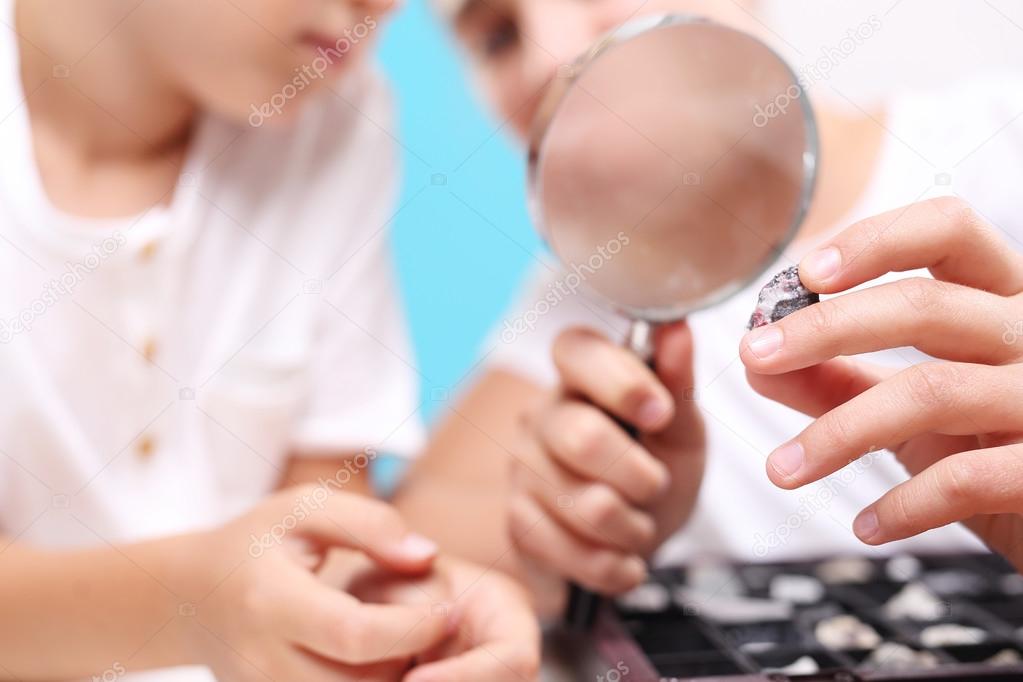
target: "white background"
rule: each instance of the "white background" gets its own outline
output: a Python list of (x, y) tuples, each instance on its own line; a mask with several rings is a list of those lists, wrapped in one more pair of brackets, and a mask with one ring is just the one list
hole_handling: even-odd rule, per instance
[(787, 57), (796, 65), (808, 64), (820, 57), (825, 46), (837, 46), (849, 29), (857, 27), (874, 14), (881, 22), (881, 28), (834, 71), (831, 78), (813, 89), (815, 96), (849, 97), (861, 106), (869, 105), (872, 99), (905, 88), (928, 87), (967, 77), (980, 71), (1009, 70), (1023, 73), (1023, 0), (783, 0), (768, 0), (766, 25), (781, 41), (789, 45)]

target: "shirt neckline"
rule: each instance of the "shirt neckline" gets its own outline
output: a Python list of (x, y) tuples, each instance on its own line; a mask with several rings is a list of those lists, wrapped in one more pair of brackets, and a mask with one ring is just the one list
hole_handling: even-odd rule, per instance
[[(5, 168), (0, 186), (7, 185), (4, 200), (17, 206), (23, 225), (37, 237), (60, 244), (73, 244), (77, 248), (84, 244), (92, 244), (120, 231), (132, 242), (147, 243), (165, 235), (194, 202), (197, 191), (187, 191), (182, 178), (197, 178), (206, 163), (201, 150), (208, 147), (200, 142), (211, 132), (206, 117), (200, 116), (181, 167), (179, 177), (169, 203), (153, 205), (133, 215), (98, 218), (75, 215), (54, 205), (45, 188), (35, 154), (31, 121), (28, 114), (26, 93), (21, 77), (21, 60), (15, 16), (16, 0), (0, 0), (0, 32), (7, 32), (0, 39), (3, 61), (7, 65), (0, 77), (0, 102), (5, 100), (16, 104), (4, 119), (0, 112), (0, 132), (5, 139), (7, 150), (3, 164)], [(24, 134), (10, 134), (14, 131)]]

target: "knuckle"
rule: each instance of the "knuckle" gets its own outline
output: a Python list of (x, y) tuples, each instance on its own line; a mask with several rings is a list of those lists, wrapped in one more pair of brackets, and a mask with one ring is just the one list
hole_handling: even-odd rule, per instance
[(580, 503), (580, 512), (588, 522), (597, 527), (605, 526), (627, 511), (623, 501), (615, 492), (605, 485), (594, 485), (583, 493)]
[(357, 618), (347, 618), (337, 621), (330, 630), (331, 644), (332, 648), (345, 658), (345, 662), (355, 665), (371, 662), (374, 658), (375, 644), (376, 639), (371, 630), (363, 621)]
[(358, 513), (367, 520), (375, 535), (380, 536), (396, 536), (402, 534), (405, 528), (405, 524), (400, 514), (392, 507), (386, 503), (379, 500), (359, 497), (358, 502), (362, 508)]
[(810, 426), (808, 430), (817, 431), (831, 448), (840, 448), (845, 447), (850, 443), (854, 442), (856, 435), (856, 431), (852, 423), (851, 417), (846, 415), (845, 410), (839, 409), (826, 414)]
[(607, 439), (607, 425), (603, 416), (594, 410), (579, 405), (577, 409), (568, 409), (564, 410), (553, 437), (561, 441), (555, 443), (555, 451), (573, 462), (580, 463), (599, 451), (602, 444)]
[(986, 229), (986, 222), (969, 202), (957, 196), (943, 196), (930, 199), (927, 203), (944, 215), (954, 218), (959, 228), (974, 229)]
[(935, 484), (936, 492), (941, 495), (948, 505), (957, 507), (972, 500), (974, 496), (978, 473), (982, 473), (975, 463), (962, 457), (956, 457), (945, 461)]
[(646, 504), (654, 502), (662, 495), (670, 481), (671, 476), (666, 466), (645, 452), (633, 447), (632, 451), (620, 460), (621, 464), (628, 469), (616, 471), (625, 486), (626, 493), (632, 500), (641, 504)]
[(644, 548), (648, 547), (655, 541), (657, 533), (656, 523), (648, 514), (638, 514), (634, 533), (635, 535), (635, 541), (638, 546)]
[(635, 487), (636, 491), (630, 491), (634, 500), (641, 504), (650, 504), (660, 499), (666, 488), (669, 476), (667, 474), (655, 473), (650, 473), (643, 476)]
[(616, 555), (609, 552), (600, 552), (584, 563), (582, 569), (583, 579), (602, 591), (619, 591), (623, 582), (620, 576), (622, 560)]
[(516, 677), (526, 680), (532, 680), (536, 679), (540, 672), (541, 661), (539, 653), (534, 646), (528, 649), (519, 650), (504, 657), (502, 662)]
[(891, 227), (890, 223), (878, 216), (874, 216), (861, 221), (858, 225), (856, 231), (860, 249), (866, 254), (871, 254), (878, 248), (885, 235)]
[(541, 516), (536, 510), (533, 504), (522, 495), (518, 494), (513, 496), (509, 508), (508, 519), (512, 540), (518, 545), (525, 547), (529, 546), (528, 538), (531, 530), (540, 521)]
[(914, 527), (914, 515), (912, 512), (912, 506), (904, 489), (897, 489), (892, 495), (888, 506), (890, 515), (887, 521), (895, 527), (904, 529)]
[(559, 369), (564, 367), (568, 360), (575, 357), (580, 351), (582, 343), (601, 337), (593, 330), (583, 327), (572, 327), (560, 333), (557, 337), (552, 347), (552, 358)]
[(935, 280), (922, 277), (911, 277), (899, 280), (895, 284), (896, 290), (906, 303), (919, 312), (927, 312), (936, 308), (944, 298), (942, 288)]
[(643, 404), (646, 399), (652, 394), (654, 389), (650, 387), (643, 377), (638, 375), (633, 376), (631, 372), (629, 377), (625, 379), (625, 383), (621, 386), (617, 399), (618, 407), (624, 414), (629, 415), (634, 414)]
[(808, 332), (818, 339), (833, 332), (838, 316), (838, 305), (835, 300), (830, 299), (807, 307), (800, 311), (800, 316), (805, 322)]
[(940, 362), (926, 362), (913, 367), (905, 371), (905, 379), (908, 396), (915, 404), (925, 407), (934, 407), (948, 404), (953, 389), (962, 380), (961, 373), (952, 363)]

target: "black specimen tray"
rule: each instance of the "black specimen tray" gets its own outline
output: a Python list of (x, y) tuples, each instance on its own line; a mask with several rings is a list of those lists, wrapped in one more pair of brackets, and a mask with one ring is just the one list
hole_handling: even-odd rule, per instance
[[(795, 607), (791, 619), (725, 625), (701, 614), (701, 610), (675, 600), (662, 612), (631, 611), (609, 603), (604, 606), (594, 632), (588, 639), (591, 651), (586, 671), (579, 679), (639, 682), (660, 682), (666, 680), (768, 680), (772, 682), (833, 680), (837, 682), (873, 681), (978, 680), (993, 682), (1023, 679), (1023, 665), (992, 665), (984, 661), (1007, 649), (1023, 654), (1023, 580), (1001, 559), (991, 555), (946, 555), (920, 558), (923, 575), (951, 572), (974, 575), (972, 589), (942, 593), (932, 589), (944, 603), (945, 616), (925, 623), (887, 618), (881, 606), (907, 584), (886, 574), (884, 560), (874, 560), (874, 578), (861, 584), (825, 585), (825, 594), (817, 603)], [(847, 613), (872, 626), (884, 640), (931, 653), (940, 662), (937, 668), (904, 672), (863, 669), (870, 650), (837, 651), (824, 648), (815, 639), (812, 626), (821, 616)], [(745, 596), (765, 599), (770, 578), (779, 574), (816, 576), (817, 562), (744, 565), (731, 567)], [(938, 623), (952, 623), (984, 629), (987, 637), (982, 644), (929, 649), (919, 639), (922, 628)], [(801, 676), (763, 671), (787, 666), (805, 655), (815, 660), (821, 672)], [(664, 585), (672, 592), (685, 584), (685, 568), (655, 570), (650, 580)], [(750, 642), (771, 643), (767, 646), (748, 646)]]

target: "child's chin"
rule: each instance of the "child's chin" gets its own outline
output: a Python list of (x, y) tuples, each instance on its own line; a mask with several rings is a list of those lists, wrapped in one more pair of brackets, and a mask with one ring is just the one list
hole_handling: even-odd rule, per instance
[(294, 124), (301, 116), (302, 110), (314, 98), (323, 96), (323, 92), (329, 88), (337, 90), (356, 72), (360, 57), (354, 53), (345, 56), (344, 63), (338, 63), (320, 76), (287, 83), (268, 95), (264, 95), (259, 104), (244, 104), (222, 113), (226, 118), (253, 128), (286, 128)]

